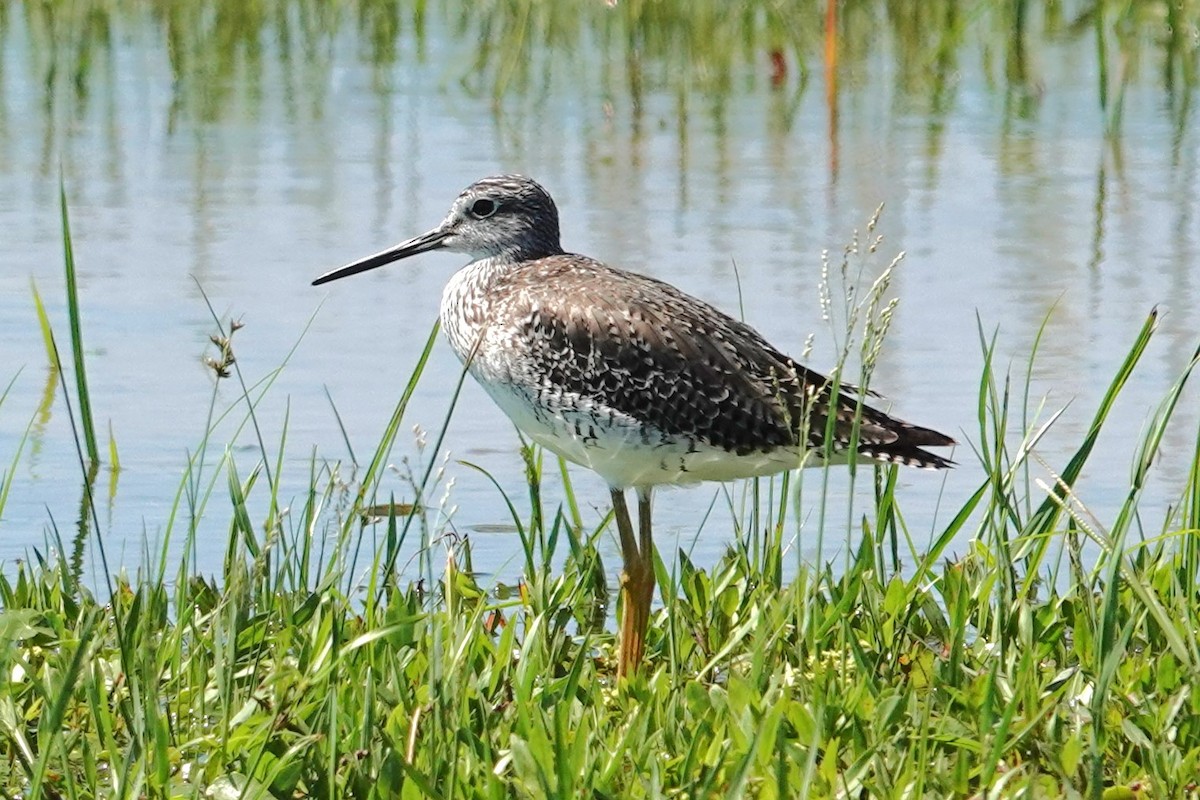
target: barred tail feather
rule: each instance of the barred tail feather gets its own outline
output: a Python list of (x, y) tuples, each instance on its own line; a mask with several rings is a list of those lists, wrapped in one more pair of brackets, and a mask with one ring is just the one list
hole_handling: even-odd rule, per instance
[[(924, 450), (910, 443), (899, 444), (895, 443), (888, 445), (869, 444), (861, 445), (858, 449), (860, 454), (880, 462), (898, 464), (922, 469), (937, 470), (952, 468), (956, 462)], [(953, 444), (953, 440), (949, 440), (949, 444)], [(944, 439), (949, 439), (939, 434)]]

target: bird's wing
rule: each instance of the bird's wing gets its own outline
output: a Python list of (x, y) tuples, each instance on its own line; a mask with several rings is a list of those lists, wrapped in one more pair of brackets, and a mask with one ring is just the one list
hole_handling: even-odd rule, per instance
[[(625, 414), (665, 434), (688, 438), (742, 454), (806, 444), (819, 447), (831, 429), (835, 451), (848, 445), (856, 413), (861, 414), (858, 435), (860, 450), (869, 455), (890, 447), (949, 443), (948, 437), (908, 425), (864, 405), (853, 395), (840, 391), (833, 403), (828, 380), (779, 352), (750, 327), (663, 282), (574, 257), (543, 259), (537, 266), (538, 275), (522, 275), (522, 291), (505, 293), (512, 299), (500, 312), (511, 318), (501, 324), (523, 327), (521, 343), (526, 374), (518, 377), (534, 389), (568, 393)], [(835, 417), (829, 426), (830, 407)]]

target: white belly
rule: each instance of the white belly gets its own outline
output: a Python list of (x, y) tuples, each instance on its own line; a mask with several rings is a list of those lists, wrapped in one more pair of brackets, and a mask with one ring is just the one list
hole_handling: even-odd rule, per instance
[(595, 471), (613, 488), (623, 488), (708, 481), (726, 481), (772, 474), (801, 467), (802, 452), (798, 449), (740, 455), (702, 443), (658, 435), (646, 436), (644, 427), (631, 417), (608, 409), (597, 409), (585, 399), (574, 397), (568, 403), (547, 405), (535, 411), (527, 394), (510, 385), (481, 381), (485, 390), (520, 430), (533, 441), (572, 462)]

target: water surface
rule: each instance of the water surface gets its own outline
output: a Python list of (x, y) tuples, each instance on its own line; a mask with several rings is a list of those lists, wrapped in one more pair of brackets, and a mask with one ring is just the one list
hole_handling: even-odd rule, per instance
[[(835, 344), (818, 299), (823, 250), (834, 260), (881, 203), (883, 242), (866, 278), (904, 251), (891, 288), (900, 304), (873, 382), (897, 414), (957, 435), (959, 468), (945, 476), (906, 470), (900, 492), (907, 520), (919, 539), (945, 523), (983, 479), (970, 443), (978, 442), (979, 330), (998, 331), (998, 363), (1019, 375), (1040, 331), (1031, 395), (1049, 411), (1069, 406), (1037, 451), (1049, 470), (1060, 470), (1085, 434), (1096, 405), (1149, 310), (1160, 308), (1161, 329), (1120, 403), (1081, 485), (1081, 497), (1102, 521), (1123, 501), (1136, 442), (1148, 417), (1197, 346), (1200, 164), (1193, 100), (1153, 20), (1107, 46), (1110, 98), (1101, 108), (1097, 42), (1054, 15), (1029, 21), (1018, 59), (1006, 22), (985, 6), (955, 18), (950, 4), (928, 4), (946, 15), (918, 28), (869, 4), (839, 22), (837, 64), (823, 61), (822, 14), (737, 23), (729, 37), (664, 18), (633, 26), (628, 6), (589, 5), (570, 19), (538, 4), (526, 18), (364, 2), (355, 6), (273, 3), (261, 19), (225, 20), (240, 4), (170, 4), (51, 19), (32, 5), (8, 4), (0, 16), (0, 383), (13, 382), (0, 407), (0, 465), (14, 477), (0, 523), (0, 561), (25, 557), (55, 527), (69, 540), (79, 511), (80, 471), (61, 389), (47, 407), (41, 400), (54, 389), (29, 287), (37, 284), (65, 353), (67, 340), (58, 195), (60, 174), (69, 200), (82, 303), (89, 386), (102, 441), (114, 436), (122, 470), (98, 481), (98, 510), (110, 561), (135, 568), (163, 533), (188, 457), (200, 447), (215, 379), (204, 363), (217, 315), (245, 323), (234, 339), (239, 366), (252, 384), (287, 362), (256, 410), (267, 452), (278, 453), (286, 419), (283, 503), (303, 503), (311, 465), (350, 460), (328, 391), (359, 462), (369, 459), (435, 319), (441, 288), (462, 257), (437, 253), (317, 289), (308, 284), (318, 273), (434, 226), (462, 187), (486, 174), (519, 170), (545, 183), (559, 204), (565, 247), (667, 280), (748, 320), (781, 348), (799, 355), (812, 334), (811, 367), (829, 369)], [(511, 577), (521, 568), (503, 500), (488, 480), (456, 460), (482, 465), (517, 499), (525, 498), (516, 433), (476, 385), (466, 384), (439, 454), (432, 451), (461, 367), (439, 341), (408, 414), (382, 491), (410, 500), (405, 467), (445, 461), (444, 477), (427, 502), (453, 512), (451, 526), (473, 539), (477, 568)], [(731, 531), (719, 486), (663, 491), (657, 502), (659, 545), (695, 547), (698, 562), (712, 563)], [(1195, 393), (1187, 395), (1142, 508), (1151, 529), (1178, 495), (1196, 436)], [(224, 552), (229, 508), (222, 475), (197, 545), (202, 569), (217, 570)], [(573, 472), (587, 522), (602, 518), (608, 494), (595, 476)], [(232, 448), (243, 479), (256, 464), (257, 437), (243, 429)], [(800, 501), (799, 551), (810, 559), (814, 508)], [(239, 413), (217, 428), (211, 464), (234, 435)], [(240, 400), (232, 379), (217, 386), (218, 411)], [(845, 508), (847, 488), (836, 478), (830, 495)], [(845, 534), (825, 540), (827, 559)], [(719, 508), (697, 535), (714, 497)]]

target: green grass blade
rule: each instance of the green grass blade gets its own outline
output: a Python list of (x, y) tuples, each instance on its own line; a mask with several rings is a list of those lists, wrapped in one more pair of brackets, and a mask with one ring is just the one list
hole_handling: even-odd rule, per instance
[[(77, 285), (76, 268), (71, 240), (65, 186), (60, 176), (60, 204), (68, 309), (74, 367), (81, 425), (88, 459), (93, 463), (99, 463), (98, 449), (87, 382), (82, 337), (82, 328)], [(49, 327), (43, 325), (44, 338)], [(43, 317), (44, 309), (38, 316)]]
[(47, 312), (35, 282), (31, 276), (30, 281), (30, 287), (40, 330), (47, 355), (47, 359), (53, 366), (54, 362), (54, 347), (52, 341), (52, 330)]
[(1047, 533), (1054, 527), (1059, 517), (1066, 494), (1074, 485), (1093, 450), (1102, 428), (1116, 400), (1146, 349), (1156, 329), (1158, 313), (1156, 309), (1151, 311), (1136, 338), (1134, 343), (1101, 401), (1083, 442), (1070, 459), (1060, 475), (1051, 497), (1046, 498), (1035, 513), (1026, 530), (1027, 534), (1035, 536)]

